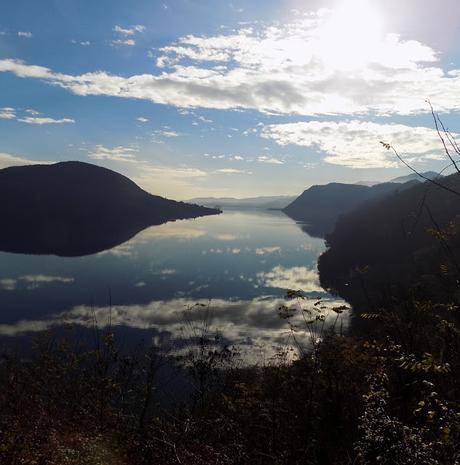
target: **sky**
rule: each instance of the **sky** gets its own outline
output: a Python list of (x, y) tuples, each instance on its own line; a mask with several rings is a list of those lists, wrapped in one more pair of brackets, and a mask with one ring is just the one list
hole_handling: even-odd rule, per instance
[(391, 143), (409, 164), (420, 170), (443, 170), (447, 163), (431, 117), (429, 101), (454, 136), (460, 131), (460, 2), (452, 0), (322, 0), (218, 0), (14, 0), (0, 3), (0, 168), (15, 165), (75, 160), (97, 164), (127, 175), (149, 192), (177, 199), (210, 196), (296, 195), (312, 185), (333, 182), (385, 181), (409, 172), (379, 141)]

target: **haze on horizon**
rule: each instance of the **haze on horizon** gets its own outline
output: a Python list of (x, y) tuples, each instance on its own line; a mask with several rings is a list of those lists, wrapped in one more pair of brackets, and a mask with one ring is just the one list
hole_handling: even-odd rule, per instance
[(452, 0), (440, 2), (410, 0), (402, 4), (396, 0), (276, 1), (228, 1), (217, 5), (210, 0), (167, 0), (163, 2), (103, 0), (97, 2), (70, 0), (20, 0), (2, 5), (0, 19), (0, 168), (14, 165), (71, 160), (87, 161), (122, 172), (153, 193), (179, 199), (208, 196), (244, 197), (298, 194), (310, 185), (331, 182), (383, 181), (408, 173), (379, 143), (380, 139), (395, 145), (412, 165), (423, 171), (444, 169), (445, 163), (426, 100), (430, 100), (452, 132), (460, 131), (457, 118), (460, 107), (460, 52), (457, 22), (460, 5)]

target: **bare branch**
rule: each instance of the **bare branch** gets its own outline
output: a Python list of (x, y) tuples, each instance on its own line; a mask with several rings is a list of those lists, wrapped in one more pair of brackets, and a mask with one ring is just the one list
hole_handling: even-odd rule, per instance
[[(458, 196), (460, 196), (460, 192), (458, 192), (443, 184), (439, 182), (435, 179), (431, 179), (419, 172), (405, 161), (391, 144), (386, 143), (382, 141), (379, 142), (388, 150), (392, 150), (398, 159), (408, 168), (424, 180), (429, 182), (437, 186)], [(454, 161), (451, 162), (456, 166)]]
[(436, 115), (437, 119), (443, 130), (452, 147), (456, 153), (460, 155), (460, 149), (455, 139), (448, 129), (446, 129), (441, 119), (440, 119), (439, 115)]
[[(447, 145), (439, 127), (438, 121), (440, 122), (439, 116), (437, 116), (430, 101), (428, 99), (427, 102), (429, 104), (431, 111), (432, 116), (434, 121), (436, 130), (441, 141), (443, 145), (445, 153), (452, 163), (456, 170), (456, 171), (460, 173), (460, 169), (458, 168), (457, 164), (451, 155), (448, 149)], [(442, 123), (441, 123), (445, 136), (447, 133)]]

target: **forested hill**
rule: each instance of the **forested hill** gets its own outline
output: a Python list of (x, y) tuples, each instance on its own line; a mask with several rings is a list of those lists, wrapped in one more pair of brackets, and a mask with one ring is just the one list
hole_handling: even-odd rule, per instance
[(444, 302), (457, 299), (459, 288), (457, 279), (460, 268), (460, 237), (458, 231), (460, 224), (460, 173), (436, 181), (446, 188), (439, 187), (430, 182), (416, 185), (409, 189), (394, 193), (370, 205), (364, 205), (339, 219), (334, 231), (327, 236), (328, 250), (320, 257), (319, 266), (322, 285), (337, 292), (354, 303), (375, 304), (386, 303), (405, 294), (414, 293), (422, 297)]
[(286, 214), (297, 221), (305, 223), (304, 229), (311, 235), (323, 237), (333, 231), (335, 224), (340, 216), (351, 211), (360, 205), (399, 190), (403, 190), (417, 183), (416, 181), (412, 181), (404, 184), (396, 183), (384, 183), (371, 186), (352, 184), (332, 183), (325, 185), (319, 185), (313, 186), (306, 190), (295, 200), (285, 208), (283, 210)]
[(39, 165), (12, 167), (0, 170), (0, 215), (3, 225), (0, 231), (0, 250), (14, 252), (65, 255), (82, 255), (106, 249), (125, 241), (141, 230), (149, 226), (172, 220), (190, 218), (219, 213), (219, 210), (174, 201), (150, 194), (143, 190), (127, 177), (108, 169), (81, 162), (62, 162), (51, 165)]

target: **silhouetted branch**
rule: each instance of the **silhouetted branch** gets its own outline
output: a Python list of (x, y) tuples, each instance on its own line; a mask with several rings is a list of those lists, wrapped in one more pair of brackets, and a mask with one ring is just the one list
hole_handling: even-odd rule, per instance
[(455, 146), (450, 140), (451, 136), (445, 128), (438, 115), (434, 111), (433, 107), (430, 101), (427, 101), (430, 107), (432, 116), (434, 121), (436, 130), (439, 137), (443, 145), (446, 155), (451, 161), (456, 170), (456, 171), (460, 173), (460, 171), (455, 161), (451, 155), (448, 148), (442, 133), (439, 127), (439, 123), (441, 126), (444, 134), (448, 139), (451, 144), (455, 150)]
[[(392, 150), (398, 159), (408, 168), (424, 180), (429, 182), (437, 186), (458, 196), (460, 196), (460, 193), (449, 187), (440, 183), (434, 179), (432, 179), (419, 172), (408, 163), (404, 160), (394, 147), (390, 144), (380, 141), (384, 148), (388, 150)], [(452, 163), (455, 165), (455, 162)]]

